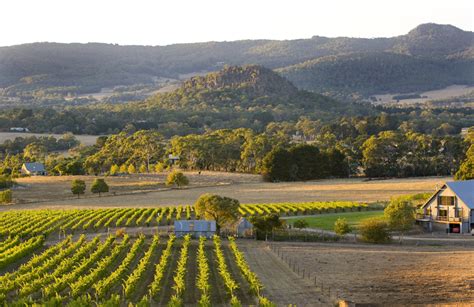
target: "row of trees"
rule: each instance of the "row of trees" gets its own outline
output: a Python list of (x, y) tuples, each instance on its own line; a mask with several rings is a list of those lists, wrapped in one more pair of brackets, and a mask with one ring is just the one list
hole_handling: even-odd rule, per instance
[[(226, 129), (174, 137), (167, 141), (158, 131), (148, 130), (141, 130), (134, 132), (124, 132), (106, 137), (100, 137), (94, 146), (77, 146), (69, 150), (67, 157), (53, 153), (38, 153), (30, 149), (37, 145), (28, 144), (21, 153), (15, 154), (7, 153), (0, 163), (0, 172), (9, 175), (18, 172), (23, 162), (32, 161), (40, 161), (45, 163), (48, 173), (60, 175), (105, 174), (117, 175), (161, 171), (174, 164), (183, 169), (240, 172), (264, 174), (268, 180), (306, 180), (330, 177), (343, 177), (364, 174), (370, 177), (397, 177), (443, 175), (454, 175), (462, 162), (466, 159), (466, 149), (471, 143), (458, 136), (437, 136), (411, 132), (402, 133), (398, 130), (383, 131), (375, 135), (361, 135), (357, 130), (353, 130), (353, 122), (346, 122), (346, 127), (321, 126), (316, 122), (306, 120), (298, 123), (297, 131), (306, 131), (303, 135), (296, 135), (292, 127), (281, 124), (270, 125), (265, 133), (257, 133), (250, 129)], [(380, 120), (390, 127), (390, 119), (381, 117)], [(295, 143), (310, 143), (311, 145), (295, 146)], [(470, 165), (468, 159), (464, 167)]]

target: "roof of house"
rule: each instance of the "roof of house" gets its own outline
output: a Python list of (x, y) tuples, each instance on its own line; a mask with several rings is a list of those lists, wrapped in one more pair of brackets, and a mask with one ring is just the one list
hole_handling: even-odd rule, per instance
[(469, 208), (474, 209), (474, 180), (465, 180), (467, 181), (463, 181), (447, 182), (446, 184)]
[(24, 163), (24, 168), (30, 172), (44, 172), (45, 170), (44, 165), (41, 163), (36, 162), (33, 162), (29, 163)]

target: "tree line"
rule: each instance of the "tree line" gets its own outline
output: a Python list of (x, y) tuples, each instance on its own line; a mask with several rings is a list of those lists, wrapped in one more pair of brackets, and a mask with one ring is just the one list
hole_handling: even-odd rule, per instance
[[(350, 125), (340, 126), (331, 131), (331, 127), (308, 121), (301, 121), (296, 128), (277, 124), (261, 134), (245, 128), (210, 131), (202, 134), (191, 134), (167, 139), (155, 130), (141, 130), (133, 132), (126, 132), (98, 138), (96, 144), (92, 146), (79, 145), (70, 149), (67, 156), (40, 150), (31, 150), (31, 144), (26, 145), (21, 153), (4, 155), (0, 165), (0, 173), (13, 176), (18, 173), (22, 163), (29, 161), (39, 161), (44, 163), (49, 173), (55, 175), (108, 174), (113, 175), (132, 173), (160, 172), (174, 165), (185, 170), (199, 170), (240, 172), (262, 174), (269, 181), (290, 181), (365, 175), (369, 177), (398, 177), (444, 175), (454, 175), (463, 163), (463, 169), (470, 163), (473, 150), (467, 150), (470, 145), (470, 139), (447, 135), (439, 136), (395, 130), (383, 131), (373, 135), (353, 133)], [(305, 132), (296, 136), (293, 129)]]

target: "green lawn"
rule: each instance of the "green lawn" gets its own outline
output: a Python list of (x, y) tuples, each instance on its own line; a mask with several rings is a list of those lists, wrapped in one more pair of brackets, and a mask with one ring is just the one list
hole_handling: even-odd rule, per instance
[(301, 218), (294, 218), (286, 219), (288, 224), (293, 224), (294, 221), (298, 219), (302, 219), (308, 222), (310, 228), (317, 228), (327, 230), (333, 230), (335, 221), (339, 218), (346, 218), (348, 223), (354, 228), (357, 227), (360, 222), (368, 218), (382, 218), (384, 213), (381, 211), (364, 211), (360, 212), (335, 213), (327, 214), (322, 214), (318, 216), (307, 217)]

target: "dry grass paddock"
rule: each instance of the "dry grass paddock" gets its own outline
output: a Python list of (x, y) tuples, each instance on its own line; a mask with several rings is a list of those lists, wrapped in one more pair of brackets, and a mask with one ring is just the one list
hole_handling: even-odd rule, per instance
[(436, 177), (380, 180), (367, 181), (359, 178), (322, 180), (304, 182), (272, 183), (263, 182), (258, 175), (212, 172), (185, 172), (190, 180), (190, 186), (182, 189), (170, 189), (164, 185), (166, 174), (151, 174), (104, 178), (111, 188), (106, 197), (98, 197), (87, 192), (84, 198), (77, 199), (70, 192), (71, 181), (76, 178), (85, 179), (88, 189), (94, 177), (90, 176), (38, 177), (21, 178), (17, 180), (20, 186), (13, 191), (16, 204), (8, 207), (12, 209), (17, 208), (51, 208), (143, 207), (162, 205), (191, 204), (203, 193), (215, 193), (238, 199), (243, 203), (297, 202), (314, 201), (352, 201), (371, 202), (388, 200), (393, 196), (426, 192), (434, 192), (436, 187), (451, 178)]
[[(60, 134), (46, 134), (34, 133), (12, 132), (0, 132), (0, 144), (6, 141), (7, 140), (13, 140), (18, 137), (24, 137), (22, 138), (35, 136), (38, 137), (45, 137), (52, 136), (56, 138), (57, 139), (61, 138), (63, 136)], [(95, 144), (98, 137), (99, 136), (89, 135), (75, 135), (75, 136), (82, 144), (87, 145), (93, 145)]]
[[(325, 295), (331, 288), (331, 296), (361, 304), (394, 305), (437, 304), (463, 306), (474, 306), (474, 247), (452, 246), (414, 246), (310, 243), (276, 243), (277, 253), (273, 252), (264, 244), (248, 242), (246, 246), (241, 241), (240, 245), (244, 250), (251, 266), (260, 277), (270, 284), (266, 289), (269, 299), (285, 297), (285, 292), (291, 298), (299, 298), (303, 299), (311, 294), (316, 298), (315, 289), (321, 289), (322, 282)], [(297, 280), (284, 287), (278, 287), (279, 273), (284, 271), (287, 279)], [(278, 254), (291, 259), (292, 266), (295, 265), (300, 271), (299, 275), (293, 272)], [(305, 305), (320, 301), (311, 301), (306, 300), (295, 302)], [(302, 278), (302, 270), (305, 269), (306, 279)], [(265, 263), (274, 263), (266, 267)], [(316, 286), (313, 280), (316, 276)]]

